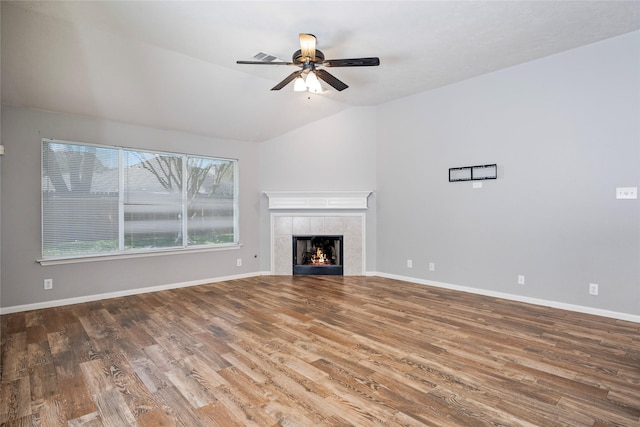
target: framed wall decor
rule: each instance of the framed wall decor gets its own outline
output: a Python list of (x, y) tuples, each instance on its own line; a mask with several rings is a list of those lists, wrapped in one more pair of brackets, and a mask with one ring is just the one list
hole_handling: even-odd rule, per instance
[(452, 168), (449, 169), (449, 182), (476, 180), (497, 179), (497, 164), (490, 164), (486, 165), (482, 165)]
[(449, 182), (462, 181), (467, 181), (472, 179), (471, 175), (472, 169), (471, 167), (461, 167), (457, 168), (449, 168)]

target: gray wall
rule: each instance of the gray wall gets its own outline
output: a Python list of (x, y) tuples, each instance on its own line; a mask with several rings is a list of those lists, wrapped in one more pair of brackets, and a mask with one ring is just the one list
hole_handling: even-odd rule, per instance
[[(2, 164), (2, 250), (1, 275), (3, 307), (269, 270), (269, 215), (263, 190), (375, 190), (367, 215), (367, 271), (509, 294), (640, 315), (640, 207), (637, 200), (615, 200), (615, 187), (640, 185), (640, 33), (636, 32), (380, 106), (354, 108), (259, 145), (204, 137), (78, 117), (5, 107), (2, 113), (2, 141), (7, 151)], [(40, 257), (40, 141), (42, 137), (240, 158), (241, 241), (244, 245), (241, 250), (43, 267), (34, 261)], [(447, 168), (495, 162), (499, 164), (499, 180), (485, 181), (482, 189), (473, 189), (470, 183), (448, 183)], [(600, 296), (588, 296), (588, 282), (600, 284)], [(54, 290), (45, 292), (41, 287), (43, 278), (54, 278)], [(526, 285), (517, 285), (517, 274), (526, 275)], [(428, 272), (428, 262), (435, 262), (436, 272)], [(243, 267), (235, 267), (235, 258), (243, 258)], [(406, 259), (413, 259), (413, 269), (406, 268)]]
[[(2, 140), (6, 150), (2, 166), (2, 241), (1, 254), (2, 307), (7, 307), (142, 288), (254, 273), (259, 269), (259, 223), (258, 146), (253, 143), (220, 140), (183, 133), (167, 131), (92, 119), (3, 106), (2, 115)], [(240, 177), (240, 241), (243, 245), (241, 249), (117, 260), (110, 260), (63, 265), (42, 266), (35, 261), (41, 257), (40, 198), (40, 154), (42, 137), (90, 143), (154, 149), (239, 159)], [(53, 278), (54, 290), (43, 291), (44, 278)], [(236, 266), (236, 258), (243, 258), (242, 268)]]
[[(2, 157), (0, 154), (0, 224), (1, 226), (2, 208), (2, 195), (1, 190), (2, 186), (1, 182), (2, 172)], [(3, 305), (2, 300), (2, 291), (1, 293), (2, 285), (2, 276), (1, 272), (2, 270), (1, 263), (2, 259), (1, 244), (0, 246), (0, 307), (4, 306)], [(0, 120), (0, 147), (2, 144), (2, 137), (1, 126), (2, 120)], [(2, 229), (0, 226), (0, 243), (2, 239)], [(1, 67), (0, 65), (0, 81), (1, 83)], [(0, 104), (0, 117), (1, 115), (2, 107)], [(1, 13), (2, 4), (0, 1), (0, 11)], [(2, 93), (1, 84), (0, 85), (0, 94)], [(0, 41), (0, 47), (1, 45), (1, 39)]]
[[(639, 186), (640, 158), (640, 33), (636, 32), (383, 105), (378, 109), (377, 198), (377, 262), (378, 272), (625, 313), (640, 314), (640, 216), (638, 200), (615, 200), (615, 187)], [(482, 189), (473, 189), (471, 182), (448, 183), (448, 168), (495, 163), (499, 164), (499, 179), (485, 182)], [(599, 283), (600, 296), (588, 295), (588, 283)], [(525, 285), (517, 285), (517, 275), (525, 275)], [(435, 272), (428, 271), (429, 262), (435, 263)], [(412, 259), (414, 268), (407, 268), (406, 259)]]
[[(376, 190), (376, 107), (357, 107), (308, 125), (275, 139), (260, 144), (260, 160), (261, 166), (260, 181), (261, 191), (290, 191), (294, 190), (331, 191)], [(376, 271), (376, 196), (374, 192), (368, 199), (369, 208), (366, 212), (366, 250), (367, 254), (366, 271)], [(269, 199), (263, 195), (261, 201), (261, 248), (262, 258), (261, 267), (263, 271), (270, 271), (270, 213), (267, 208)]]

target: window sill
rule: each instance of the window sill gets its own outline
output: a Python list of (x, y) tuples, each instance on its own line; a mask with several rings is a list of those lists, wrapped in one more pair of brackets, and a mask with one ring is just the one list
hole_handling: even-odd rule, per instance
[(199, 248), (158, 250), (145, 252), (141, 252), (123, 253), (104, 255), (78, 256), (74, 257), (63, 257), (40, 259), (36, 261), (43, 266), (91, 262), (148, 257), (172, 255), (177, 255), (190, 254), (204, 252), (211, 252), (231, 250), (237, 250), (243, 246), (239, 243), (223, 245), (213, 247)]

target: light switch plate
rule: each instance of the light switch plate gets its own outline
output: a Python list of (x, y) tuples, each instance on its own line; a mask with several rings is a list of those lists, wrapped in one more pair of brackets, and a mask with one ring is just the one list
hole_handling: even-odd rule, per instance
[(616, 199), (637, 199), (637, 187), (617, 187), (616, 190)]

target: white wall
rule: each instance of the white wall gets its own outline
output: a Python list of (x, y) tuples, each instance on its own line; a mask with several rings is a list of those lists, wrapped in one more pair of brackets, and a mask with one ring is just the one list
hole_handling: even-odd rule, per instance
[[(383, 105), (378, 109), (377, 198), (377, 269), (384, 273), (631, 314), (640, 314), (640, 213), (638, 200), (615, 200), (616, 186), (639, 186), (640, 160), (640, 35), (639, 31)], [(471, 183), (448, 183), (448, 168), (497, 163), (501, 174), (496, 181), (484, 181), (483, 189), (473, 189)], [(589, 282), (600, 284), (600, 295), (596, 297), (587, 293)], [(517, 284), (517, 275), (525, 275), (525, 286)], [(406, 268), (406, 259), (413, 259), (413, 269)], [(436, 264), (436, 272), (428, 271), (430, 261)]]
[[(315, 122), (275, 139), (260, 144), (260, 187), (262, 191), (321, 190), (341, 191), (364, 190), (374, 190), (376, 186), (376, 109), (372, 107), (355, 107), (325, 119)], [(376, 219), (376, 212), (375, 194), (369, 197), (366, 223), (367, 271), (375, 271)], [(263, 194), (261, 206), (261, 250), (262, 258), (261, 267), (263, 271), (270, 271), (270, 215), (267, 208), (268, 200)]]
[[(2, 261), (1, 269), (2, 285), (2, 307), (6, 308), (101, 294), (192, 282), (259, 272), (259, 221), (258, 144), (222, 140), (107, 121), (3, 106), (2, 115), (2, 138), (6, 151), (2, 166)], [(121, 260), (110, 260), (64, 265), (42, 266), (35, 261), (41, 257), (40, 198), (41, 138), (49, 138), (90, 143), (162, 150), (239, 159), (240, 171), (240, 240), (242, 248), (235, 250), (158, 256)], [(53, 278), (54, 290), (43, 291), (44, 278)], [(243, 258), (242, 268), (236, 266), (236, 258)]]

